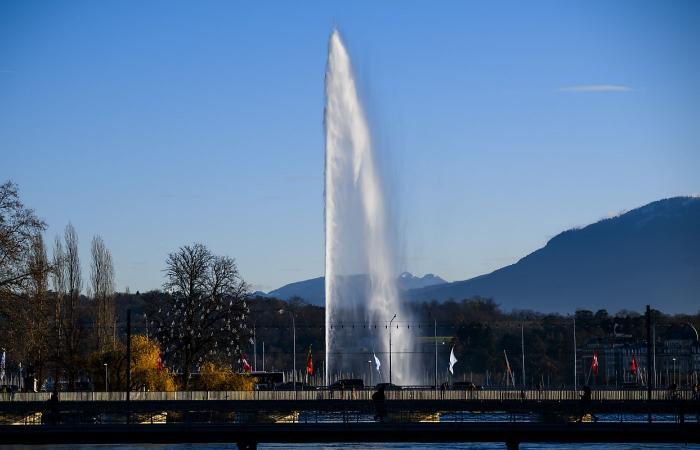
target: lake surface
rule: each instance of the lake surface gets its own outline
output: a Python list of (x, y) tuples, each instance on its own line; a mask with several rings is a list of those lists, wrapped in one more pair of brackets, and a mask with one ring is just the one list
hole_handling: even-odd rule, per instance
[[(338, 444), (258, 444), (258, 450), (281, 450), (288, 449), (299, 450), (303, 449), (316, 450), (361, 450), (365, 449), (374, 450), (445, 450), (449, 449), (466, 450), (505, 450), (506, 446), (501, 443), (484, 443), (472, 444), (468, 443), (458, 444), (454, 443), (440, 444), (412, 443), (400, 443), (394, 444), (388, 443), (366, 444), (368, 443), (352, 444), (337, 443)], [(236, 449), (235, 444), (180, 444), (178, 445), (84, 445), (34, 446), (30, 448), (66, 450), (72, 449), (83, 450), (155, 450), (159, 449), (176, 450), (227, 450)], [(629, 450), (677, 449), (700, 450), (700, 445), (655, 444), (531, 444), (524, 443), (520, 445), (520, 450), (552, 450), (561, 449), (606, 450), (610, 449)], [(0, 449), (7, 450), (13, 449), (26, 450), (30, 446), (6, 446), (0, 445)]]

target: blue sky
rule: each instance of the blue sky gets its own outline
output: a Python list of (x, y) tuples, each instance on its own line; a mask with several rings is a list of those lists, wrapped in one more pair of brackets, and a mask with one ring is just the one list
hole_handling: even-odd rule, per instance
[(19, 184), (24, 201), (49, 223), (47, 237), (51, 240), (70, 220), (79, 232), (85, 273), (91, 236), (100, 233), (114, 254), (118, 289), (144, 290), (161, 287), (164, 257), (180, 245), (197, 241), (237, 259), (242, 274), (256, 289), (269, 290), (286, 283), (323, 274), (323, 81), (328, 37), (333, 25), (339, 28), (351, 53), (376, 144), (391, 187), (391, 201), (398, 217), (403, 269), (419, 274), (434, 272), (450, 280), (465, 279), (506, 265), (538, 248), (558, 232), (661, 198), (700, 193), (700, 2), (587, 1), (583, 2), (253, 2), (5, 1), (0, 3), (0, 180), (11, 179)]

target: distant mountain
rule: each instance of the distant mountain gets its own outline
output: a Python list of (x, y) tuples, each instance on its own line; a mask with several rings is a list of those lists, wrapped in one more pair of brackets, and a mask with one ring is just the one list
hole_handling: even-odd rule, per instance
[(267, 293), (268, 296), (278, 298), (284, 300), (288, 300), (294, 297), (299, 297), (311, 304), (321, 306), (325, 305), (325, 286), (324, 277), (315, 278), (288, 284)]
[[(311, 279), (288, 284), (270, 292), (266, 295), (272, 297), (288, 300), (294, 297), (299, 297), (303, 299), (308, 303), (321, 306), (325, 305), (325, 277), (319, 277)], [(397, 287), (402, 291), (407, 291), (413, 289), (437, 285), (447, 283), (441, 278), (433, 274), (428, 274), (421, 277), (417, 277), (408, 272), (403, 272), (397, 279)], [(368, 280), (366, 275), (354, 275), (348, 278), (347, 282), (354, 286), (357, 292), (362, 292), (368, 284)]]
[(447, 283), (445, 280), (433, 274), (427, 274), (422, 277), (417, 277), (408, 272), (403, 272), (399, 277), (397, 282), (399, 289), (407, 291), (408, 290), (443, 284)]
[(412, 290), (406, 294), (410, 300), (431, 300), (462, 299), (477, 295), (494, 298), (505, 309), (530, 309), (548, 312), (571, 312), (577, 308), (596, 310), (603, 308), (613, 312), (623, 309), (641, 310), (647, 303), (669, 313), (700, 311), (700, 197), (677, 197), (654, 202), (612, 218), (605, 219), (580, 229), (568, 230), (554, 237), (542, 248), (526, 256), (514, 264), (475, 278)]

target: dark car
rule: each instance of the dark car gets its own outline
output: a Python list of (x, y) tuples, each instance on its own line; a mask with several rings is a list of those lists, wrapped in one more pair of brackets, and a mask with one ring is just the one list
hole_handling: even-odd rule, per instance
[(459, 390), (477, 390), (482, 389), (481, 386), (477, 386), (472, 382), (456, 382), (452, 384), (452, 389)]
[(379, 383), (375, 386), (378, 391), (382, 386), (385, 390), (402, 390), (402, 387), (391, 383)]
[[(294, 390), (295, 386), (295, 382), (287, 382), (279, 384), (275, 388), (275, 390)], [(296, 390), (316, 390), (317, 388), (306, 383), (302, 382), (296, 382)]]
[(334, 390), (341, 390), (360, 389), (364, 389), (364, 383), (362, 379), (342, 379), (335, 382), (329, 386), (329, 389)]

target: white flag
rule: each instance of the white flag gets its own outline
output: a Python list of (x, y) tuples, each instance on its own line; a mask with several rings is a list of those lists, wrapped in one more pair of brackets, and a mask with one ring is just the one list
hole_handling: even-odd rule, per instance
[(4, 380), (5, 376), (6, 358), (6, 353), (4, 347), (2, 353), (0, 356), (0, 380)]
[(450, 358), (449, 363), (449, 370), (451, 374), (454, 374), (453, 369), (454, 364), (458, 361), (454, 354), (454, 345), (451, 350)]
[(377, 354), (373, 354), (374, 356), (374, 357), (376, 368), (377, 371), (380, 372), (380, 368), (381, 364), (380, 361), (376, 355)]

